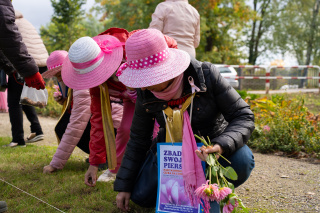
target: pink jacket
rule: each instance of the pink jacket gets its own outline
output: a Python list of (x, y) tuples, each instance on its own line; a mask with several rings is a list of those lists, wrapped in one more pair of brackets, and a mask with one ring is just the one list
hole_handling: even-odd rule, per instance
[(188, 2), (188, 0), (167, 0), (164, 2), (158, 4), (152, 16), (152, 21), (150, 24), (149, 28), (157, 29), (161, 31), (165, 35), (169, 36), (176, 40), (178, 44), (178, 48), (187, 52), (192, 56), (195, 57), (195, 48), (199, 47), (200, 37), (200, 16), (197, 10), (192, 6)]
[(70, 118), (70, 121), (53, 158), (50, 164), (53, 168), (62, 169), (66, 163), (73, 151), (75, 147), (78, 143), (88, 123), (91, 116), (90, 106), (91, 104), (91, 100), (89, 90), (73, 90), (73, 105)]

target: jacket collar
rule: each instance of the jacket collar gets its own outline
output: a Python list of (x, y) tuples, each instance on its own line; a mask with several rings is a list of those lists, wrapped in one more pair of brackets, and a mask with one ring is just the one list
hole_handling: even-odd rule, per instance
[[(192, 91), (188, 79), (190, 76), (194, 79), (194, 83), (200, 90), (200, 92), (206, 92), (207, 88), (205, 84), (205, 80), (201, 65), (203, 63), (191, 57), (191, 61), (189, 66), (184, 72), (184, 77), (183, 79), (184, 83), (184, 87), (182, 96), (186, 96), (191, 94)], [(142, 91), (141, 89), (137, 89), (138, 94), (140, 94), (142, 98), (142, 104), (145, 105), (153, 104), (154, 102), (154, 107), (152, 107), (155, 111), (159, 111), (158, 110), (156, 106), (157, 105), (161, 108), (166, 108), (166, 105), (167, 101), (164, 101), (157, 98), (148, 90)]]

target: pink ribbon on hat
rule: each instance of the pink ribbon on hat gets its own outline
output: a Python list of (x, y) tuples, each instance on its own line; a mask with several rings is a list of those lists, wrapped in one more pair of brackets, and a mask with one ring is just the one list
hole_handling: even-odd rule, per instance
[(106, 40), (101, 42), (97, 41), (96, 42), (100, 48), (101, 50), (97, 57), (89, 61), (82, 63), (77, 63), (71, 62), (74, 68), (79, 69), (85, 69), (93, 65), (99, 61), (104, 55), (104, 54), (108, 54), (112, 53), (113, 49), (117, 47), (122, 46), (125, 44), (121, 42), (115, 42), (108, 46), (106, 45), (111, 41)]
[(126, 68), (130, 67), (132, 69), (141, 69), (146, 68), (153, 65), (157, 64), (165, 60), (169, 57), (169, 52), (167, 47), (166, 49), (155, 54), (142, 59), (135, 60), (128, 62), (122, 64), (119, 68), (116, 74), (116, 76), (120, 76)]

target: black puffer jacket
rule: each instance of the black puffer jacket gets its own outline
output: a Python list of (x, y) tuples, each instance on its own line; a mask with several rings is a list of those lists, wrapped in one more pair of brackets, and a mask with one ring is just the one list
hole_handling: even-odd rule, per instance
[[(183, 95), (187, 95), (191, 93), (191, 87), (188, 82), (188, 77), (192, 76), (196, 85), (202, 90), (195, 95), (194, 102), (191, 125), (194, 133), (204, 136), (209, 136), (212, 142), (220, 144), (223, 149), (225, 156), (228, 156), (244, 145), (248, 140), (254, 128), (254, 116), (249, 106), (229, 84), (220, 74), (215, 66), (207, 62), (201, 63), (193, 58), (190, 65), (184, 73), (184, 86)], [(130, 139), (127, 145), (126, 151), (124, 156), (114, 184), (114, 191), (122, 191), (129, 192), (133, 189), (133, 184), (141, 164), (151, 144), (151, 139), (153, 131), (154, 119), (156, 118), (161, 127), (165, 128), (165, 122), (163, 116), (162, 110), (167, 107), (167, 102), (158, 99), (149, 91), (138, 90), (138, 96), (135, 111), (131, 128)]]
[[(0, 3), (0, 50), (4, 53), (0, 54), (1, 59), (0, 62), (0, 66), (5, 70), (7, 74), (10, 74), (8, 67), (8, 61), (10, 61), (21, 76), (26, 77), (36, 74), (39, 70), (32, 56), (28, 54), (27, 48), (23, 42), (22, 43), (22, 38), (17, 26), (15, 23), (15, 13), (12, 4), (10, 0), (1, 0)], [(4, 54), (7, 59), (3, 59), (3, 54)]]

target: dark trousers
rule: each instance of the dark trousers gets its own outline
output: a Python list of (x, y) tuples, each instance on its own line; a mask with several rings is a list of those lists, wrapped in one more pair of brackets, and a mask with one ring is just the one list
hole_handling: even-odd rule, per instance
[[(86, 128), (83, 133), (77, 145), (77, 147), (81, 149), (83, 151), (88, 154), (90, 154), (89, 146), (90, 136), (91, 125), (90, 121), (89, 121)], [(64, 113), (64, 114), (55, 128), (55, 132), (59, 138), (61, 140), (70, 121), (70, 117), (71, 115), (68, 111)]]
[(32, 133), (36, 133), (37, 135), (42, 134), (43, 134), (35, 109), (33, 106), (23, 105), (20, 104), (20, 98), (23, 86), (22, 84), (17, 83), (14, 76), (10, 74), (8, 81), (8, 90), (7, 99), (9, 111), (10, 123), (11, 121), (12, 141), (16, 142), (21, 145), (25, 143), (24, 139), (23, 120), (23, 116), (22, 109), (25, 113), (27, 118), (31, 124), (31, 131)]

